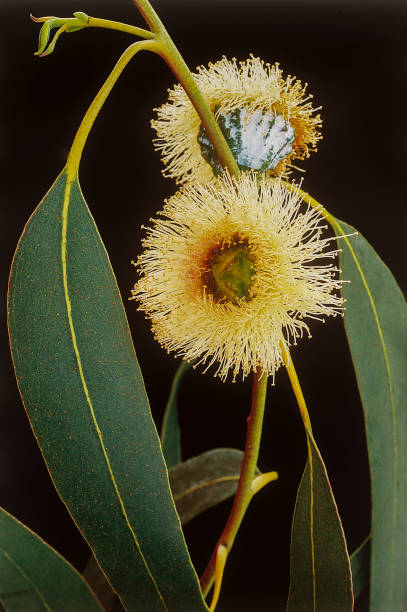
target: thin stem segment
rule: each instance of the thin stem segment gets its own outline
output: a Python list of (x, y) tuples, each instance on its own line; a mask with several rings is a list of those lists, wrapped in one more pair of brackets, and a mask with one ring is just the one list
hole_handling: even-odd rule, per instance
[(86, 27), (90, 27), (110, 29), (125, 32), (146, 39), (153, 39), (155, 35), (151, 31), (131, 25), (109, 20), (97, 18), (89, 16), (87, 21)]
[(281, 342), (281, 347), (284, 364), (286, 368), (298, 405), (304, 424), (307, 434), (312, 435), (312, 427), (303, 393), (299, 381), (293, 362), (291, 355), (285, 345)]
[(237, 176), (239, 173), (239, 169), (231, 151), (216, 121), (207, 101), (200, 91), (189, 69), (158, 16), (147, 0), (133, 0), (138, 9), (155, 35), (157, 40), (161, 43), (159, 53), (181, 84), (189, 97), (205, 128), (208, 137), (212, 143), (217, 156), (223, 167), (228, 170), (230, 174)]
[(332, 228), (337, 234), (339, 233), (345, 240), (350, 247), (348, 237), (345, 233), (342, 228), (333, 215), (328, 212), (321, 203), (320, 203), (314, 198), (309, 194), (296, 186), (295, 186), (287, 181), (282, 181), (287, 189), (294, 189), (300, 194), (303, 199), (303, 201), (313, 208), (317, 209), (324, 218), (328, 221)]
[(205, 597), (209, 591), (214, 581), (217, 555), (219, 547), (223, 546), (226, 550), (226, 557), (230, 552), (236, 535), (248, 506), (254, 494), (252, 487), (258, 458), (261, 436), (267, 388), (267, 376), (258, 372), (254, 373), (251, 410), (247, 422), (247, 433), (243, 460), (241, 468), (239, 481), (231, 512), (210, 560), (201, 578), (201, 588)]
[(78, 170), (81, 157), (84, 146), (89, 133), (96, 118), (106, 99), (110, 93), (118, 78), (131, 59), (141, 50), (149, 50), (154, 52), (158, 52), (159, 45), (154, 39), (147, 41), (138, 41), (127, 48), (118, 61), (90, 106), (83, 119), (77, 132), (68, 157), (67, 164), (67, 173), (69, 178), (73, 178)]
[[(39, 47), (35, 55), (42, 57), (47, 56), (53, 52), (57, 41), (62, 33), (72, 33), (86, 28), (93, 27), (116, 30), (128, 33), (148, 40), (154, 38), (154, 34), (150, 31), (138, 27), (109, 20), (91, 17), (81, 11), (76, 11), (73, 17), (63, 18), (47, 16), (38, 18), (30, 15), (31, 19), (37, 23), (42, 23), (43, 25), (40, 31), (39, 40)], [(50, 33), (54, 28), (58, 29), (50, 44), (48, 44)]]
[[(259, 452), (267, 385), (267, 377), (264, 373), (262, 377), (257, 371), (254, 376), (251, 411), (248, 420), (246, 443), (237, 491), (234, 500), (233, 506), (225, 527), (201, 580), (201, 586), (204, 596), (208, 593), (214, 581), (215, 573), (217, 578), (214, 599), (211, 606), (211, 611), (215, 609), (220, 590), (225, 563), (247, 508), (254, 493), (252, 487)], [(133, 0), (160, 44), (159, 53), (182, 85), (200, 118), (217, 156), (224, 169), (228, 170), (231, 175), (238, 176), (241, 172), (205, 98), (200, 91), (189, 69), (148, 0)], [(216, 573), (216, 564), (219, 569)]]

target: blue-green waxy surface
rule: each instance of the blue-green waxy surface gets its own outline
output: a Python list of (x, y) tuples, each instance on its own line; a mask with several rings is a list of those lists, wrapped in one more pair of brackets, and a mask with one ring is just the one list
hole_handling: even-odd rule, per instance
[[(282, 116), (269, 112), (264, 113), (258, 110), (249, 115), (244, 107), (225, 114), (220, 113), (217, 117), (218, 124), (231, 150), (238, 165), (241, 170), (255, 170), (259, 172), (264, 172), (268, 170), (274, 170), (280, 161), (290, 154), (295, 136), (294, 129)], [(222, 173), (222, 168), (216, 156), (214, 149), (207, 136), (205, 129), (202, 125), (198, 135), (198, 141), (204, 158), (211, 166), (215, 175)]]

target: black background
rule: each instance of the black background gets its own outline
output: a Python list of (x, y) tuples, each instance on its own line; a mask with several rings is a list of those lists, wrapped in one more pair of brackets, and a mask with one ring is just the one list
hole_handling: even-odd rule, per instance
[[(318, 152), (301, 165), (307, 169), (304, 187), (336, 215), (357, 227), (372, 243), (405, 290), (406, 178), (406, 28), (407, 6), (388, 2), (335, 2), (198, 0), (189, 2), (157, 0), (154, 5), (190, 67), (217, 60), (223, 55), (245, 59), (251, 52), (270, 62), (279, 61), (283, 70), (309, 83), (316, 105), (323, 105), (324, 137)], [(112, 31), (86, 30), (61, 37), (53, 54), (44, 60), (33, 56), (39, 28), (28, 19), (28, 14), (69, 16), (74, 10), (138, 25), (144, 25), (130, 1), (85, 0), (81, 2), (2, 0), (0, 9), (1, 155), (1, 364), (0, 375), (1, 413), (0, 503), (48, 541), (81, 570), (89, 552), (55, 492), (35, 442), (19, 398), (9, 357), (6, 328), (6, 286), (12, 255), (25, 222), (64, 165), (75, 132), (86, 109), (122, 51), (132, 41), (128, 35)], [(158, 57), (146, 53), (138, 56), (126, 69), (98, 117), (85, 148), (80, 173), (81, 184), (112, 261), (125, 304), (156, 423), (160, 423), (172, 375), (179, 364), (154, 342), (147, 322), (128, 297), (136, 275), (130, 263), (140, 251), (140, 227), (176, 189), (171, 181), (160, 176), (161, 164), (151, 145), (151, 109), (163, 103), (174, 78)], [(280, 479), (258, 494), (251, 504), (227, 565), (219, 611), (283, 610), (288, 587), (290, 524), (298, 485), (306, 459), (305, 435), (286, 375), (282, 370), (269, 392), (259, 467), (265, 471), (278, 469)], [(323, 324), (311, 324), (313, 340), (305, 340), (292, 352), (311, 414), (315, 436), (325, 459), (351, 552), (369, 532), (369, 476), (362, 414), (341, 319), (335, 319)], [(209, 375), (190, 372), (180, 393), (184, 459), (214, 447), (243, 447), (250, 392), (249, 383), (224, 384)], [(203, 569), (228, 514), (230, 501), (190, 522), (184, 531), (199, 574)], [(367, 594), (358, 601), (357, 610), (367, 610)]]

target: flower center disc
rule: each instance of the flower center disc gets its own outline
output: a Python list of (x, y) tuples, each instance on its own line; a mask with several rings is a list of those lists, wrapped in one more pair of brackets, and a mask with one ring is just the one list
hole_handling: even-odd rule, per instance
[(209, 264), (210, 268), (204, 275), (204, 279), (205, 283), (217, 301), (224, 300), (229, 301), (235, 304), (242, 298), (249, 299), (249, 291), (255, 270), (249, 251), (248, 246), (239, 244), (241, 245), (233, 245), (216, 253), (211, 260)]

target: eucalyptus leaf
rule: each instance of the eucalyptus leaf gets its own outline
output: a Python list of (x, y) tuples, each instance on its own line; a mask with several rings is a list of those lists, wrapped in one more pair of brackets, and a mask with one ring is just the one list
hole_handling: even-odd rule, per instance
[[(381, 612), (385, 610), (407, 610), (407, 388), (407, 311), (404, 298), (392, 274), (363, 236), (359, 235), (338, 240), (342, 249), (341, 264), (343, 278), (348, 281), (343, 286), (343, 294), (346, 299), (345, 327), (364, 411), (371, 477), (372, 505), (370, 598), (371, 612)], [(335, 230), (338, 236), (355, 233), (355, 228), (337, 219)]]
[(178, 396), (179, 386), (184, 375), (191, 366), (191, 362), (182, 361), (175, 375), (173, 380), (169, 397), (164, 414), (160, 436), (163, 453), (168, 469), (176, 465), (181, 461), (181, 439), (179, 423), (178, 408)]
[[(212, 507), (233, 496), (236, 492), (243, 455), (243, 451), (227, 448), (221, 448), (208, 451), (175, 466), (169, 472), (170, 483), (174, 499), (182, 526), (187, 523), (205, 510)], [(256, 469), (256, 475), (260, 475), (260, 471)]]
[(9, 295), (9, 327), (12, 352), (19, 387), (34, 432), (57, 490), (93, 551), (98, 562), (127, 610), (207, 610), (186, 546), (169, 487), (168, 476), (116, 281), (102, 241), (82, 194), (77, 177), (70, 178), (65, 169), (27, 223), (17, 249), (11, 271)]
[(370, 551), (371, 538), (370, 534), (352, 554), (350, 558), (351, 562), (354, 597), (356, 598), (361, 594), (369, 579)]
[[(205, 510), (214, 506), (234, 495), (236, 491), (243, 457), (243, 452), (239, 450), (226, 448), (221, 448), (208, 451), (177, 465), (169, 470), (169, 479), (179, 517), (183, 526)], [(84, 576), (106, 608), (110, 609), (113, 599), (112, 592), (95, 559), (91, 556), (85, 569)], [(256, 469), (256, 476), (261, 475), (260, 471)]]
[(80, 574), (62, 557), (39, 537), (4, 509), (0, 507), (0, 600), (7, 612), (42, 612), (46, 611), (61, 612), (69, 612), (73, 610), (85, 610), (89, 612), (100, 612), (102, 608), (94, 595)]
[(309, 457), (298, 491), (292, 527), (290, 585), (287, 612), (351, 612), (353, 608), (352, 579), (350, 563), (341, 522), (324, 463), (312, 435), (308, 435)]

